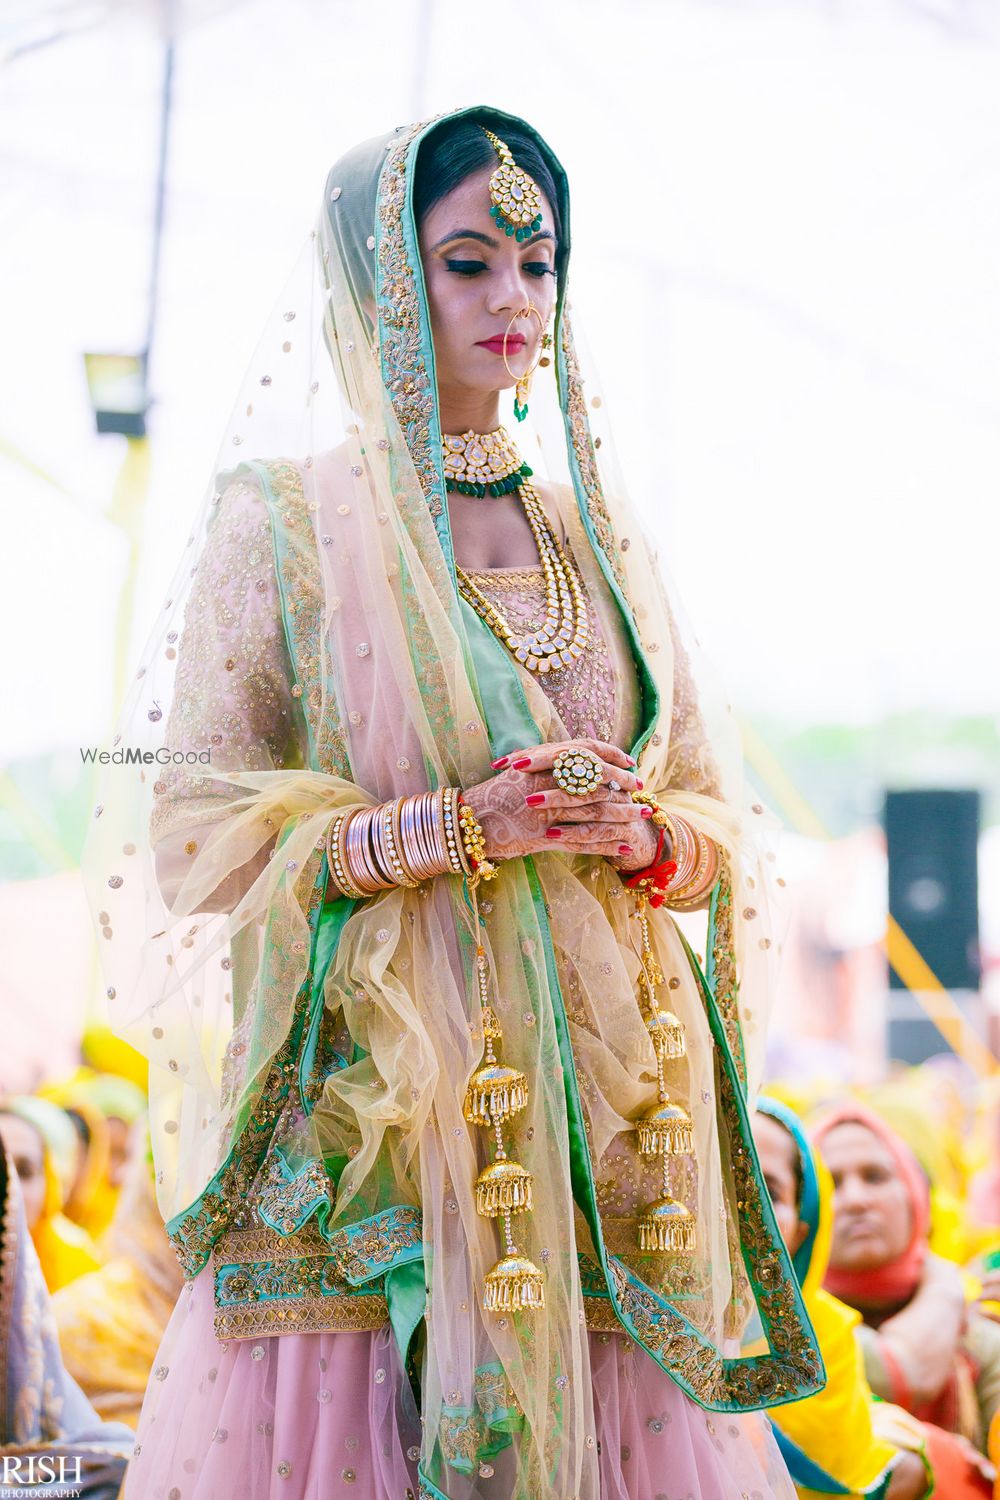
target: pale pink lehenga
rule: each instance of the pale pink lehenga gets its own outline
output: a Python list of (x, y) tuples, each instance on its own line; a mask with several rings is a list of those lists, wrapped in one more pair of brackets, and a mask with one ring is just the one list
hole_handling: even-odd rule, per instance
[[(418, 1412), (390, 1331), (307, 1333), (221, 1342), (214, 1337), (211, 1273), (207, 1267), (182, 1293), (163, 1340), (146, 1397), (125, 1492), (128, 1500), (360, 1500), (417, 1500)], [(629, 1338), (609, 1333), (588, 1332), (603, 1500), (768, 1500), (795, 1496), (766, 1423), (761, 1417), (705, 1413)], [(449, 1493), (464, 1500), (513, 1500), (503, 1453), (467, 1481), (457, 1474)]]
[[(320, 1332), (220, 1341), (214, 1333), (211, 1264), (184, 1288), (163, 1339), (144, 1403), (124, 1500), (333, 1500), (340, 1495), (367, 1500), (417, 1500), (420, 1438), (419, 1412), (391, 1332)], [(597, 1431), (588, 1440), (598, 1448), (602, 1500), (792, 1500), (795, 1493), (764, 1417), (711, 1414), (698, 1407), (648, 1355), (624, 1334), (589, 1331), (588, 1338)], [(582, 663), (544, 683), (553, 713), (549, 738), (592, 736), (628, 745), (638, 711), (637, 687), (624, 633), (612, 602), (590, 587), (593, 646)], [(535, 625), (544, 613), (544, 579), (540, 568), (476, 571), (474, 580), (515, 622)], [(471, 1476), (451, 1475), (448, 1494), (456, 1500), (515, 1500), (503, 1451)]]

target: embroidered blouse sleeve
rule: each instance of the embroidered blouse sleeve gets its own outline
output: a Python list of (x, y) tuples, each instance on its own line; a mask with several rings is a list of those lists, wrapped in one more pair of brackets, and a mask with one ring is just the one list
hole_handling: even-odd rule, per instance
[[(165, 746), (170, 752), (209, 752), (213, 766), (221, 770), (271, 770), (305, 765), (306, 734), (301, 712), (290, 690), (293, 678), (283, 631), (270, 520), (263, 497), (255, 485), (242, 479), (227, 487), (211, 520), (184, 617), (173, 700), (168, 718)], [(168, 907), (172, 904), (190, 863), (192, 846), (203, 844), (211, 829), (225, 817), (227, 806), (242, 795), (241, 789), (189, 764), (166, 767), (156, 784), (150, 827), (159, 885)], [(221, 884), (204, 903), (206, 911), (231, 911), (264, 867), (273, 849), (273, 840)]]

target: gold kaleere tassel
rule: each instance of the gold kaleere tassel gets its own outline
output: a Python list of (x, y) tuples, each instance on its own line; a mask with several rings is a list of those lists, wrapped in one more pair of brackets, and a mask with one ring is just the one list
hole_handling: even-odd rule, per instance
[(667, 1100), (659, 1104), (636, 1123), (640, 1151), (645, 1155), (659, 1155), (690, 1154), (694, 1151), (693, 1134), (693, 1123), (689, 1114), (681, 1107)]
[(526, 1107), (528, 1100), (526, 1076), (519, 1071), (500, 1064), (489, 1055), (492, 1049), (489, 1043), (487, 1063), (474, 1073), (468, 1084), (464, 1104), (464, 1114), (467, 1121), (489, 1127), (496, 1121), (503, 1121)]
[(690, 1254), (696, 1249), (696, 1229), (694, 1217), (689, 1209), (682, 1203), (667, 1194), (648, 1205), (639, 1220), (639, 1246), (641, 1250)]
[(496, 1312), (512, 1312), (529, 1309), (544, 1309), (543, 1275), (530, 1260), (518, 1253), (516, 1249), (499, 1260), (485, 1278), (484, 1310)]
[(531, 1211), (533, 1178), (531, 1173), (518, 1163), (503, 1156), (498, 1151), (498, 1158), (481, 1172), (476, 1184), (476, 1200), (478, 1213), (485, 1217), (496, 1217), (502, 1214), (526, 1211)]
[(635, 1123), (639, 1149), (645, 1156), (660, 1156), (662, 1160), (662, 1196), (649, 1204), (639, 1218), (638, 1241), (641, 1251), (693, 1254), (696, 1246), (696, 1221), (691, 1211), (670, 1193), (670, 1161), (673, 1156), (691, 1154), (694, 1149), (693, 1120), (687, 1111), (670, 1100), (664, 1074), (665, 1062), (685, 1056), (686, 1046), (683, 1026), (674, 1013), (661, 1007), (656, 992), (664, 982), (664, 975), (653, 951), (649, 929), (647, 892), (640, 888), (636, 892), (635, 915), (639, 925), (641, 942), (640, 1005), (646, 1012), (644, 1019), (656, 1058), (658, 1081), (658, 1103)]
[(673, 1060), (685, 1056), (686, 1048), (683, 1026), (673, 1012), (658, 1007), (653, 1000), (654, 1007), (646, 1018), (646, 1027), (657, 1055), (666, 1060)]
[[(502, 1029), (494, 1007), (489, 1003), (487, 982), (488, 964), (485, 948), (480, 942), (476, 952), (476, 968), (485, 1045), (485, 1060), (468, 1082), (464, 1104), (465, 1119), (493, 1130), (496, 1146), (496, 1158), (479, 1173), (475, 1188), (477, 1212), (484, 1217), (503, 1219), (504, 1253), (485, 1277), (483, 1308), (491, 1313), (544, 1309), (544, 1276), (537, 1266), (519, 1251), (512, 1237), (511, 1215), (532, 1210), (533, 1175), (506, 1153), (502, 1124), (528, 1105), (528, 1083), (524, 1073), (499, 1063), (494, 1046), (502, 1041)], [(477, 876), (469, 881), (476, 934), (480, 933), (480, 917), (476, 892)]]

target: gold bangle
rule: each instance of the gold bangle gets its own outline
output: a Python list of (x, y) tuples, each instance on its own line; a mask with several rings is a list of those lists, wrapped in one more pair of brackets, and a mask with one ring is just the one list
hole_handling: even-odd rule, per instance
[(379, 843), (397, 884), (407, 888), (415, 888), (419, 882), (411, 877), (404, 865), (395, 837), (399, 805), (402, 799), (396, 799), (381, 805), (377, 822), (379, 833)]
[(425, 792), (413, 797), (413, 831), (416, 856), (428, 879), (438, 872), (435, 861), (432, 841), (429, 835), (427, 823), (428, 801), (429, 794)]
[(328, 869), (343, 895), (355, 900), (363, 898), (364, 893), (352, 883), (346, 869), (343, 859), (341, 842), (344, 825), (354, 814), (350, 813), (337, 816), (332, 819), (327, 831), (326, 846)]
[(424, 830), (424, 809), (428, 793), (422, 793), (407, 797), (404, 811), (406, 818), (406, 841), (407, 857), (413, 870), (422, 879), (429, 879), (441, 871), (436, 867)]
[(355, 809), (332, 818), (326, 834), (327, 866), (342, 894), (358, 901), (397, 885), (412, 889), (438, 874), (452, 873), (489, 879), (496, 873), (496, 866), (485, 857), (485, 839), (481, 825), (456, 788), (448, 786), (401, 798), (371, 808)]
[(709, 863), (709, 842), (699, 830), (691, 829), (694, 836), (695, 856), (695, 867), (689, 877), (683, 882), (679, 882), (675, 893), (679, 899), (689, 898), (701, 888)]
[(365, 809), (348, 825), (345, 849), (349, 876), (366, 895), (374, 895), (393, 886), (394, 881), (381, 867), (371, 837), (377, 809)]
[(378, 804), (370, 813), (366, 828), (366, 849), (370, 860), (383, 888), (388, 889), (399, 883), (398, 878), (393, 869), (383, 840), (382, 823), (383, 804)]
[(381, 886), (375, 878), (367, 856), (367, 830), (370, 819), (370, 810), (364, 809), (351, 821), (347, 829), (345, 846), (346, 860), (349, 878), (368, 895), (375, 894)]
[(437, 871), (440, 867), (442, 862), (435, 848), (433, 792), (424, 792), (420, 797), (418, 816), (425, 857), (429, 869)]
[(349, 841), (351, 836), (350, 829), (361, 810), (357, 809), (346, 816), (339, 831), (336, 849), (336, 853), (339, 867), (343, 870), (344, 878), (348, 886), (358, 891), (359, 898), (363, 899), (367, 894), (358, 881), (353, 876), (348, 854)]
[(443, 788), (442, 809), (442, 818), (451, 871), (457, 874), (471, 874), (471, 868), (468, 863), (464, 847), (457, 824), (456, 807), (459, 793), (455, 787), (447, 786)]
[(436, 869), (441, 873), (449, 873), (451, 864), (444, 836), (444, 826), (442, 813), (443, 793), (442, 788), (436, 788), (427, 795), (427, 818), (428, 832), (433, 852)]
[(667, 892), (666, 903), (673, 908), (683, 910), (699, 904), (708, 890), (714, 885), (718, 874), (718, 851), (714, 842), (698, 830), (693, 830), (698, 844), (698, 860), (695, 872), (685, 884)]
[(391, 808), (391, 848), (405, 878), (400, 883), (408, 888), (416, 888), (420, 883), (420, 879), (408, 858), (408, 852), (402, 838), (402, 812), (406, 797), (399, 797), (390, 804)]
[(677, 842), (673, 857), (678, 867), (672, 885), (674, 891), (683, 890), (689, 885), (697, 870), (699, 858), (699, 848), (696, 831), (686, 819), (677, 816), (672, 819), (677, 835)]

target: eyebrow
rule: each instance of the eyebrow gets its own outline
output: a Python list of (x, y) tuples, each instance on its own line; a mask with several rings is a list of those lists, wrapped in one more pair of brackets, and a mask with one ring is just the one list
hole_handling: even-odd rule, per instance
[[(450, 242), (460, 239), (470, 239), (481, 242), (491, 248), (499, 248), (500, 241), (492, 237), (470, 229), (460, 229), (450, 233), (431, 247), (434, 252)], [(555, 238), (551, 231), (542, 230), (520, 243), (523, 248), (540, 240), (548, 239), (554, 242)]]

